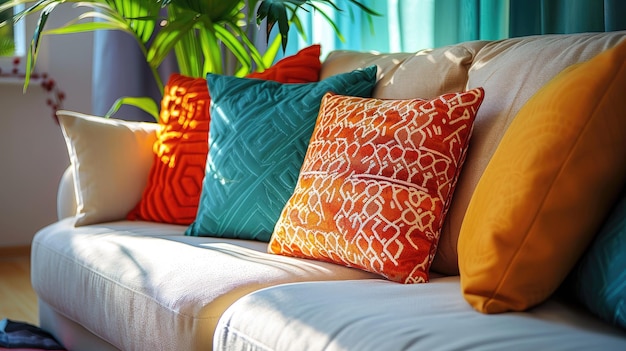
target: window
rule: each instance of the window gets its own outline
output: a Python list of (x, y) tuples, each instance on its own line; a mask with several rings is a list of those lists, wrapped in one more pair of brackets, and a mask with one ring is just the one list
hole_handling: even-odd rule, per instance
[[(0, 13), (0, 40), (0, 69), (5, 72), (14, 69), (14, 57), (23, 57), (26, 52), (26, 39), (24, 19), (14, 25), (12, 18), (14, 14), (24, 9), (24, 5), (19, 5), (13, 9)], [(0, 0), (0, 5), (8, 2), (11, 0)]]

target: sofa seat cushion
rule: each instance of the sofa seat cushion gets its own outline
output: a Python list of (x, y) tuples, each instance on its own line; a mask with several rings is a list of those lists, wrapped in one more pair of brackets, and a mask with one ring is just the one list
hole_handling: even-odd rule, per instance
[[(362, 350), (525, 350), (626, 350), (626, 334), (600, 321), (581, 309), (574, 308), (554, 299), (525, 313), (508, 313), (496, 315), (485, 315), (475, 311), (465, 302), (461, 294), (458, 276), (433, 278), (428, 284), (403, 285), (383, 280), (296, 283), (261, 290), (240, 299), (225, 312), (217, 327), (214, 350)], [(263, 323), (258, 323), (259, 316), (263, 316)]]
[(276, 284), (314, 280), (359, 279), (379, 277), (356, 269), (326, 263), (266, 254), (267, 244), (259, 242), (184, 236), (185, 226), (159, 224), (147, 222), (124, 221), (79, 227), (74, 227), (75, 218), (67, 218), (43, 229), (34, 237), (32, 248), (32, 283), (39, 297), (48, 305), (120, 349), (129, 350), (210, 350), (215, 326), (223, 311), (237, 299), (250, 292)]

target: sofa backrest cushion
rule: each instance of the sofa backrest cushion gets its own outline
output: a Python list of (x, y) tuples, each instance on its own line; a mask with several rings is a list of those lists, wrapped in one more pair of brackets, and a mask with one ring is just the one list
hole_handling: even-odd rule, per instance
[(57, 192), (57, 219), (60, 220), (66, 218), (75, 216), (77, 212), (76, 190), (75, 188), (73, 170), (73, 166), (69, 165), (65, 170), (59, 182), (59, 186)]
[(462, 288), (466, 298), (477, 310), (488, 313), (524, 310), (542, 302), (554, 292), (574, 266), (600, 228), (609, 211), (617, 199), (626, 177), (626, 164), (624, 160), (626, 143), (626, 40), (588, 61), (568, 68), (544, 85), (517, 113), (488, 164), (473, 194), (464, 219), (459, 238), (459, 260)]
[(446, 93), (454, 93), (464, 91), (467, 83), (468, 70), (477, 51), (488, 42), (482, 41), (478, 41), (432, 49), (427, 49), (412, 53), (403, 53), (383, 54), (368, 52), (334, 51), (329, 54), (322, 66), (321, 79), (340, 73), (354, 69), (377, 65), (379, 80), (373, 92), (373, 97), (383, 99), (431, 99)]
[(457, 186), (453, 201), (442, 232), (438, 253), (433, 264), (433, 270), (447, 274), (458, 274), (457, 253), (458, 236), (471, 197), (478, 182), (508, 127), (520, 109), (535, 92), (560, 72), (571, 65), (588, 60), (604, 50), (615, 45), (626, 36), (626, 32), (534, 36), (489, 42), (477, 53), (469, 70), (467, 89), (481, 87), (485, 88), (485, 100), (476, 118), (474, 132), (465, 165)]

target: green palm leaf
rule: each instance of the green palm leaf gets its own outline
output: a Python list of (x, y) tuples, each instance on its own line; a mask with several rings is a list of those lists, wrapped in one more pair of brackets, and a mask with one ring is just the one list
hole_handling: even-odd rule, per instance
[[(82, 14), (76, 19), (66, 24), (65, 26), (44, 31), (43, 35), (54, 35), (78, 33), (99, 30), (120, 30), (132, 34), (134, 33), (127, 23), (105, 13), (89, 11)], [(79, 22), (82, 20), (87, 18), (98, 19), (101, 21), (85, 22)]]
[(217, 36), (233, 54), (241, 66), (236, 72), (241, 72), (240, 75), (244, 75), (252, 70), (254, 61), (258, 69), (263, 70), (269, 66), (265, 62), (255, 46), (248, 38), (240, 27), (232, 26), (230, 31), (222, 27), (216, 28)]
[(13, 41), (7, 38), (0, 38), (0, 56), (4, 56), (11, 55), (14, 51), (14, 45)]
[(42, 32), (48, 19), (50, 14), (56, 7), (61, 2), (51, 2), (45, 6), (41, 13), (30, 44), (26, 64), (26, 70), (24, 86), (24, 92), (28, 86), (30, 81), (30, 77), (34, 69), (35, 63), (37, 58), (39, 46), (41, 40)]
[(151, 67), (157, 67), (160, 65), (167, 55), (181, 39), (192, 31), (197, 22), (197, 17), (192, 11), (179, 14), (176, 21), (171, 21), (157, 33), (152, 44), (147, 52), (147, 60)]
[(202, 47), (204, 58), (204, 62), (203, 75), (209, 72), (213, 73), (222, 74), (223, 72), (223, 67), (221, 53), (222, 51), (214, 31), (214, 28), (208, 27), (199, 31), (199, 35), (200, 39), (204, 44)]
[(141, 42), (145, 44), (151, 38), (157, 23), (160, 10), (160, 6), (158, 2), (153, 0), (135, 0), (131, 1), (127, 0), (117, 0), (113, 1), (109, 1), (111, 8), (116, 10), (128, 23), (130, 27), (135, 33)]
[(159, 109), (157, 104), (152, 98), (144, 97), (123, 97), (116, 100), (110, 110), (106, 113), (104, 117), (109, 118), (117, 112), (122, 105), (128, 105), (136, 107), (148, 113), (158, 122), (159, 120)]
[(160, 3), (164, 6), (174, 5), (173, 6), (207, 16), (213, 22), (229, 21), (234, 16), (238, 15), (245, 4), (245, 1), (241, 0), (206, 0), (202, 1), (184, 0), (161, 0)]
[(174, 47), (174, 50), (181, 75), (182, 74), (193, 77), (201, 77), (204, 71), (203, 64), (199, 58), (203, 57), (202, 43), (199, 37), (192, 31), (188, 31)]
[[(297, 10), (302, 9), (306, 10), (305, 5), (320, 13), (332, 27), (336, 34), (342, 39), (343, 37), (336, 23), (320, 7), (317, 3), (330, 6), (336, 10), (340, 10), (333, 0), (257, 0), (252, 3), (261, 3), (257, 11), (257, 23), (260, 24), (263, 19), (267, 19), (267, 27), (266, 29), (269, 40), (269, 34), (277, 23), (278, 24), (279, 34), (282, 38), (282, 46), (284, 51), (286, 48), (290, 20), (296, 23), (300, 22), (297, 16)], [(380, 15), (357, 0), (349, 0), (349, 2), (355, 5), (367, 14), (368, 18)], [(302, 35), (303, 33), (299, 27), (299, 31)]]

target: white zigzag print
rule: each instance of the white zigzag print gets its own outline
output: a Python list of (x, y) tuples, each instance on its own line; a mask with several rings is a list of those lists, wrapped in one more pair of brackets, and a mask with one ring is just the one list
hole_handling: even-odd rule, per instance
[(392, 280), (408, 283), (428, 282), (428, 271), (434, 255), (441, 228), (467, 147), (475, 114), (483, 98), (482, 88), (464, 93), (448, 94), (430, 101), (418, 100), (390, 100), (368, 99), (327, 94), (324, 98), (316, 126), (293, 195), (287, 204), (275, 229), (270, 246), (270, 252), (329, 261), (378, 273)]

